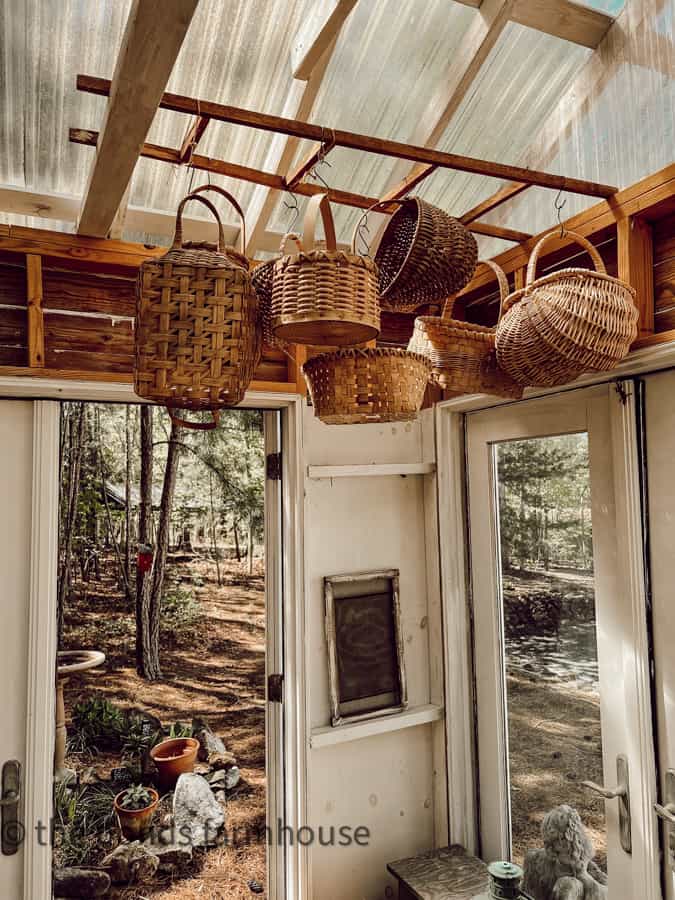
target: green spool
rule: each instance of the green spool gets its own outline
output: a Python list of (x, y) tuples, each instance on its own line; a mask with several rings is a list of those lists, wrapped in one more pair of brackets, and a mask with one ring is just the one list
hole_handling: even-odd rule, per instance
[(524, 873), (521, 867), (513, 863), (502, 861), (491, 863), (488, 867), (488, 872), (491, 880), (490, 889), (490, 897), (496, 900), (527, 900), (527, 896), (521, 892), (520, 885)]

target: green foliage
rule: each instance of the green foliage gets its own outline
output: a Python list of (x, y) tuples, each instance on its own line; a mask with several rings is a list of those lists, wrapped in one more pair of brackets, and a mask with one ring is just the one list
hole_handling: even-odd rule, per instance
[(99, 696), (92, 696), (76, 704), (73, 711), (73, 724), (69, 741), (69, 749), (74, 752), (117, 750), (121, 747), (125, 731), (127, 727), (127, 719), (122, 709), (114, 705), (106, 698)]
[(564, 566), (587, 570), (592, 567), (592, 540), (587, 436), (585, 433), (501, 443), (498, 447), (499, 518), (502, 559), (505, 569)]
[(126, 789), (118, 802), (123, 809), (136, 811), (146, 809), (151, 806), (155, 799), (151, 791), (142, 785), (139, 784)]
[(161, 739), (161, 732), (157, 731), (148, 731), (142, 718), (137, 716), (128, 716), (123, 740), (122, 751), (127, 758), (138, 759)]
[(192, 630), (203, 617), (201, 607), (192, 590), (187, 590), (176, 586), (166, 591), (162, 604), (162, 620), (163, 630), (175, 638), (179, 638)]
[(180, 722), (176, 722), (170, 727), (168, 735), (166, 739), (186, 738), (193, 737), (194, 733), (194, 727), (190, 724), (183, 724)]
[(101, 843), (111, 843), (111, 830), (115, 827), (114, 792), (107, 784), (91, 785), (80, 788), (69, 787), (65, 781), (55, 785), (54, 804), (55, 813), (54, 824), (55, 859), (59, 866), (80, 866), (94, 863), (98, 857)]

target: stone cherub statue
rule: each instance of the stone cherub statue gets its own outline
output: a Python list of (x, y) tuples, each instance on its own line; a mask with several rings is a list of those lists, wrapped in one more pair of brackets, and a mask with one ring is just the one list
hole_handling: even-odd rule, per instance
[(607, 900), (607, 877), (592, 860), (594, 851), (577, 811), (568, 805), (560, 805), (547, 814), (542, 825), (543, 849), (529, 851), (525, 857), (523, 890), (532, 896), (533, 900)]

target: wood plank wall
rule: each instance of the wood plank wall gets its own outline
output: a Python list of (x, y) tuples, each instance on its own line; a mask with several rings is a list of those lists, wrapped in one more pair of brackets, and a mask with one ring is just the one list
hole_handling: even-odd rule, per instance
[(654, 274), (655, 316), (655, 329), (657, 333), (675, 329), (675, 212), (656, 223), (653, 228)]

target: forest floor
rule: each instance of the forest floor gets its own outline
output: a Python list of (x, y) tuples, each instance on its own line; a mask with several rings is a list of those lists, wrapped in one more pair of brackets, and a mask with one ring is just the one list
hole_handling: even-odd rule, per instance
[[(169, 725), (175, 722), (190, 723), (193, 717), (202, 717), (236, 757), (243, 779), (226, 804), (226, 845), (204, 853), (189, 878), (169, 883), (155, 883), (118, 894), (125, 900), (244, 900), (253, 896), (248, 882), (266, 883), (266, 850), (263, 831), (266, 820), (265, 743), (265, 607), (263, 566), (259, 562), (252, 577), (246, 573), (244, 564), (227, 561), (221, 564), (224, 585), (218, 587), (215, 565), (211, 560), (198, 559), (170, 564), (170, 579), (194, 595), (200, 613), (194, 627), (163, 637), (161, 659), (164, 679), (150, 684), (135, 673), (134, 616), (104, 564), (101, 580), (88, 583), (85, 597), (78, 581), (67, 613), (61, 649), (98, 649), (106, 654), (105, 666), (73, 677), (66, 687), (66, 712), (69, 719), (73, 704), (92, 694), (103, 695), (120, 707), (142, 709)], [(67, 764), (81, 772), (89, 766), (120, 766), (120, 758), (69, 755)]]
[[(581, 786), (583, 779), (603, 783), (599, 689), (591, 674), (597, 670), (594, 623), (564, 622), (556, 638), (544, 633), (507, 641), (507, 683), (514, 860), (522, 863), (526, 850), (542, 847), (540, 828), (545, 814), (559, 804), (567, 804), (577, 809), (596, 850), (596, 862), (604, 869), (606, 865), (606, 846), (604, 801)], [(520, 588), (563, 591), (567, 589), (592, 591), (592, 577), (565, 573), (538, 573), (537, 577), (511, 578)]]

